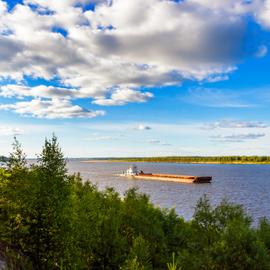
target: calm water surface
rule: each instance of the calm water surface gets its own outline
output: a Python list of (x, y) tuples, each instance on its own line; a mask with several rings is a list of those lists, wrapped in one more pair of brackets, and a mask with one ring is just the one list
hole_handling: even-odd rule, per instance
[(116, 175), (127, 169), (130, 164), (118, 162), (87, 163), (76, 160), (68, 161), (68, 168), (71, 173), (76, 172), (80, 172), (84, 180), (89, 179), (101, 189), (108, 187), (114, 187), (120, 194), (124, 194), (126, 190), (133, 187), (137, 187), (139, 191), (148, 194), (152, 202), (156, 205), (162, 207), (170, 208), (174, 207), (177, 213), (187, 219), (192, 217), (197, 200), (205, 194), (207, 195), (213, 205), (218, 204), (223, 198), (227, 198), (231, 202), (237, 203), (243, 205), (246, 210), (253, 218), (256, 223), (263, 216), (270, 218), (270, 165), (231, 165), (209, 164), (186, 164), (164, 163), (143, 163), (137, 162), (136, 165), (145, 172), (162, 173), (200, 175), (208, 175), (213, 176), (213, 182), (210, 184), (203, 184), (199, 185), (157, 181), (143, 180), (134, 180), (122, 177)]

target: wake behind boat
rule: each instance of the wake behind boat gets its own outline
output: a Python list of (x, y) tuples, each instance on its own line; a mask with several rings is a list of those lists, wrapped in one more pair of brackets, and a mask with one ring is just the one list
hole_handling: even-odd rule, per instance
[(212, 179), (212, 176), (196, 176), (184, 175), (164, 174), (145, 173), (141, 170), (139, 171), (136, 165), (134, 165), (128, 169), (119, 176), (130, 177), (137, 179), (155, 180), (164, 181), (169, 181), (183, 183), (192, 183), (196, 184), (205, 183), (210, 183)]

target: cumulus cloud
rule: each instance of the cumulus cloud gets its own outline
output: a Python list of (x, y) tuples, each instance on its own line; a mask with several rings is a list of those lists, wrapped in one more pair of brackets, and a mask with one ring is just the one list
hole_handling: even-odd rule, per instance
[(95, 111), (86, 110), (81, 107), (77, 105), (72, 105), (69, 100), (58, 99), (46, 100), (38, 99), (34, 99), (30, 101), (24, 101), (13, 104), (4, 104), (0, 105), (0, 110), (10, 110), (20, 114), (24, 116), (33, 116), (39, 118), (47, 118), (51, 119), (60, 118), (92, 118), (97, 116), (101, 116), (105, 114), (105, 112), (101, 110)]
[(9, 85), (0, 86), (0, 96), (9, 97), (20, 97), (18, 98), (26, 97), (45, 98), (49, 98), (72, 97), (76, 94), (76, 90), (72, 89), (57, 87), (41, 85), (33, 87), (23, 86), (25, 85), (7, 84)]
[[(233, 0), (223, 1), (195, 0), (183, 1), (149, 0), (128, 1), (124, 0), (96, 0), (94, 9), (87, 8), (87, 4), (94, 3), (88, 0), (27, 0), (8, 11), (6, 2), (0, 0), (0, 78), (16, 80), (17, 85), (9, 85), (1, 89), (1, 95), (8, 97), (31, 98), (34, 104), (38, 98), (47, 98), (49, 103), (54, 103), (53, 99), (57, 97), (65, 105), (68, 99), (86, 98), (91, 103), (103, 106), (122, 105), (132, 102), (145, 102), (153, 97), (153, 93), (143, 89), (156, 86), (179, 85), (185, 80), (207, 80), (211, 82), (227, 79), (229, 73), (234, 71), (237, 64), (243, 58), (256, 55), (262, 57), (268, 52), (266, 48), (260, 41), (258, 34), (255, 40), (248, 30), (246, 18), (249, 15), (266, 27), (270, 26), (269, 16), (270, 0), (257, 0), (251, 1)], [(39, 86), (28, 87), (24, 77), (42, 78), (49, 81), (57, 79), (60, 85)], [(39, 114), (31, 113), (30, 115), (39, 117)], [(20, 114), (22, 110), (13, 109)]]
[(270, 0), (267, 0), (263, 1), (258, 1), (260, 2), (260, 6), (257, 10), (256, 15), (256, 19), (257, 17), (258, 22), (266, 28), (270, 28)]
[(7, 6), (6, 2), (0, 1), (0, 14), (2, 14), (7, 10)]
[(261, 133), (250, 133), (246, 134), (239, 134), (225, 135), (221, 135), (213, 136), (212, 139), (217, 140), (223, 142), (243, 142), (251, 140), (256, 140), (265, 136), (267, 134)]
[(269, 127), (264, 123), (263, 122), (249, 121), (244, 121), (226, 120), (222, 120), (224, 121), (219, 121), (212, 123), (207, 123), (202, 126), (202, 129), (210, 130), (214, 129), (223, 128), (229, 128), (233, 129), (238, 128), (265, 128)]
[(106, 106), (123, 105), (129, 102), (135, 102), (140, 103), (145, 102), (154, 96), (153, 95), (153, 94), (149, 92), (142, 92), (131, 89), (118, 89), (112, 93), (110, 97), (111, 98), (99, 98), (92, 102), (95, 104)]
[(92, 136), (94, 137), (90, 137), (86, 138), (86, 140), (91, 141), (109, 141), (114, 140), (116, 139), (110, 136)]

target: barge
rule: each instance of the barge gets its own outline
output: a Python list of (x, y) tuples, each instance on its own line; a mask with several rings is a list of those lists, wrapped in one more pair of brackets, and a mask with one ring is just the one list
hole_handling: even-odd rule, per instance
[(197, 176), (185, 175), (165, 174), (145, 173), (142, 171), (140, 171), (136, 168), (138, 167), (134, 165), (120, 175), (121, 176), (129, 177), (137, 179), (153, 180), (164, 181), (176, 182), (183, 183), (187, 183), (192, 184), (192, 183), (196, 184), (205, 183), (210, 183), (212, 180), (212, 176)]

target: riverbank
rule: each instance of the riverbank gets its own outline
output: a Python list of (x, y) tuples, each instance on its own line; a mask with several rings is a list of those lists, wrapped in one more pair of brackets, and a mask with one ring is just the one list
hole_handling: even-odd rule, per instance
[(266, 165), (270, 164), (270, 161), (264, 162), (256, 162), (246, 161), (248, 162), (240, 161), (182, 161), (162, 160), (156, 160), (136, 159), (104, 159), (100, 160), (96, 159), (94, 160), (84, 160), (81, 162), (90, 163), (104, 163), (111, 162), (109, 163), (117, 162), (136, 163), (134, 162), (153, 163), (165, 163), (163, 162), (170, 163), (189, 164), (219, 164), (238, 165)]

